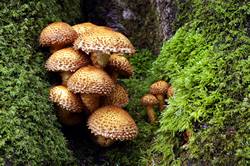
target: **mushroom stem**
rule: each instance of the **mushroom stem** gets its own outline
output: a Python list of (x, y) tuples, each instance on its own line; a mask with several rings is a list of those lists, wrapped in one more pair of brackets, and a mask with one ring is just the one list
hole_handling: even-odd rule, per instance
[(164, 96), (161, 94), (157, 94), (156, 97), (158, 99), (159, 103), (159, 109), (160, 111), (164, 110), (165, 106), (164, 108)]
[(84, 105), (88, 110), (90, 114), (92, 113), (99, 107), (100, 103), (100, 97), (99, 95), (91, 94), (81, 94), (81, 99)]
[(103, 68), (107, 65), (110, 55), (108, 54), (103, 53), (99, 52), (95, 52), (91, 54), (91, 60), (94, 66), (101, 68)]
[(97, 136), (94, 136), (94, 141), (102, 147), (107, 147), (111, 145), (116, 141), (109, 138), (106, 138), (100, 135)]
[(65, 71), (60, 73), (62, 81), (62, 85), (63, 85), (67, 86), (67, 82), (69, 78), (70, 78), (73, 73), (72, 72), (68, 72), (67, 70), (67, 72)]
[(59, 122), (64, 125), (70, 126), (79, 125), (83, 123), (83, 114), (81, 113), (70, 112), (58, 107), (57, 106), (57, 110), (56, 111)]
[(156, 113), (154, 112), (153, 107), (152, 105), (149, 105), (146, 107), (147, 111), (148, 120), (151, 124), (154, 123), (155, 123), (156, 119)]
[(111, 75), (110, 75), (112, 80), (113, 80), (114, 83), (118, 82), (117, 81), (118, 75), (119, 75), (116, 71), (112, 71)]

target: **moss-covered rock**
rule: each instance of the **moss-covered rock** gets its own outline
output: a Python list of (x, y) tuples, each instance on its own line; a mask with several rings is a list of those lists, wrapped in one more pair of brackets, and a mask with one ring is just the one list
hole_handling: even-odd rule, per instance
[(239, 1), (235, 0), (227, 1), (208, 1), (192, 0), (190, 1), (177, 1), (179, 8), (179, 14), (176, 26), (180, 28), (172, 38), (164, 44), (160, 55), (154, 63), (152, 70), (152, 76), (155, 80), (161, 78), (170, 81), (174, 88), (175, 93), (174, 97), (169, 100), (170, 105), (164, 112), (160, 121), (160, 128), (156, 134), (157, 136), (154, 145), (142, 160), (143, 164), (152, 164), (153, 161), (156, 165), (248, 165), (250, 162), (250, 98), (250, 69), (250, 61), (249, 57), (250, 47), (250, 39), (247, 33), (246, 26), (246, 21), (250, 14), (250, 4), (247, 0)]
[[(74, 160), (71, 153), (67, 148), (67, 144), (61, 132), (51, 105), (48, 101), (48, 89), (49, 85), (44, 67), (45, 55), (41, 53), (39, 49), (38, 38), (40, 32), (48, 23), (61, 20), (63, 18), (71, 19), (72, 21), (79, 16), (79, 12), (70, 13), (66, 12), (73, 7), (70, 5), (66, 7), (54, 0), (49, 1), (43, 0), (26, 1), (17, 0), (13, 1), (0, 1), (0, 78), (0, 135), (0, 165), (65, 165), (73, 164)], [(76, 0), (75, 3), (80, 3)]]

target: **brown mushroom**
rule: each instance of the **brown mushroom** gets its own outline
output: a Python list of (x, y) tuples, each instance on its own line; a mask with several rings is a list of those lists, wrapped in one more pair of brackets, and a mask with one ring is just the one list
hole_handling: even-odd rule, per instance
[(83, 34), (79, 36), (77, 40), (74, 43), (75, 50), (76, 49), (80, 49), (88, 54), (89, 53), (91, 53), (91, 58), (93, 65), (97, 66), (98, 67), (105, 67), (108, 61), (110, 53), (126, 53), (131, 54), (135, 52), (135, 50), (133, 46), (126, 36), (120, 33), (112, 30), (108, 28), (98, 26), (98, 27), (90, 29)]
[(129, 77), (133, 75), (133, 68), (126, 57), (122, 56), (121, 56), (118, 54), (112, 54), (109, 59), (107, 66), (107, 71), (109, 71), (112, 79), (115, 83), (119, 74), (124, 76)]
[(164, 95), (166, 94), (169, 87), (170, 85), (165, 81), (161, 80), (159, 81), (158, 81), (154, 83), (150, 86), (150, 93), (156, 96), (156, 97), (159, 101), (159, 108), (161, 112), (164, 108), (164, 102), (165, 98)]
[(99, 109), (100, 103), (100, 95), (90, 94), (81, 94), (80, 97), (81, 95), (81, 99), (84, 105), (89, 112), (90, 114), (94, 112), (98, 107)]
[(112, 105), (118, 106), (119, 107), (123, 107), (127, 105), (129, 101), (128, 93), (124, 88), (124, 87), (118, 84), (117, 83), (113, 91), (110, 95), (103, 97), (103, 106)]
[(50, 56), (46, 62), (45, 67), (47, 70), (55, 72), (60, 72), (60, 74), (62, 78), (62, 84), (65, 85), (67, 84), (67, 81), (69, 78), (73, 73), (74, 72), (81, 67), (84, 66), (88, 65), (90, 62), (90, 61), (87, 56), (83, 53), (81, 53), (78, 51), (76, 51), (72, 48), (65, 48), (60, 50), (59, 50), (54, 53)]
[(168, 98), (172, 97), (174, 95), (174, 91), (172, 86), (170, 86), (167, 91), (167, 94)]
[(61, 108), (57, 108), (56, 111), (59, 122), (63, 124), (63, 125), (72, 126), (79, 125), (83, 124), (84, 119), (84, 115), (81, 111), (80, 113), (78, 112), (70, 112), (66, 110)]
[[(81, 93), (81, 98), (87, 100), (83, 100), (84, 105), (85, 105), (91, 113), (94, 109), (87, 106), (93, 104), (93, 101), (95, 104), (94, 108), (98, 107), (99, 103), (99, 101), (94, 101), (95, 100), (99, 100), (99, 97), (105, 95), (110, 95), (113, 90), (115, 86), (115, 85), (109, 75), (104, 71), (100, 69), (93, 66), (87, 66), (81, 68), (74, 73), (69, 79), (67, 84), (69, 89), (70, 90), (75, 93)], [(89, 104), (88, 101), (92, 101)]]
[(118, 140), (122, 141), (126, 140), (130, 140), (134, 139), (137, 135), (138, 133), (138, 129), (136, 124), (133, 119), (126, 111), (121, 108), (114, 106), (106, 106), (98, 109), (90, 116), (87, 122), (87, 126), (91, 131), (91, 133), (95, 135), (97, 143), (101, 146), (108, 146), (113, 143), (113, 142)]
[(51, 48), (51, 52), (54, 52), (64, 47), (72, 44), (77, 38), (77, 34), (75, 30), (68, 24), (63, 22), (55, 22), (48, 25), (48, 26), (43, 29), (40, 35), (39, 42), (41, 46), (49, 47)]
[(51, 101), (64, 110), (71, 112), (82, 112), (83, 110), (83, 106), (81, 101), (79, 97), (71, 92), (65, 87), (61, 85), (57, 86), (55, 86), (50, 89), (49, 93), (49, 97)]
[(156, 119), (156, 114), (153, 109), (153, 106), (158, 104), (158, 100), (157, 99), (154, 95), (150, 94), (148, 94), (144, 95), (141, 99), (141, 104), (144, 106), (146, 106), (147, 112), (148, 120), (151, 124), (154, 123), (155, 123)]
[(98, 26), (94, 24), (89, 22), (87, 22), (83, 23), (77, 24), (71, 27), (77, 32), (78, 36), (85, 33), (87, 31), (91, 29), (92, 28), (94, 28)]

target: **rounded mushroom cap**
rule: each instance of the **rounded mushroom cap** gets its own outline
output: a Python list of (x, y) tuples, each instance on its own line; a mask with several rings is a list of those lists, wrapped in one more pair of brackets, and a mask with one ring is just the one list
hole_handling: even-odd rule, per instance
[(77, 32), (78, 35), (84, 34), (84, 33), (92, 28), (98, 27), (98, 26), (94, 24), (89, 22), (84, 22), (86, 23), (77, 24), (71, 27)]
[(165, 81), (161, 80), (159, 81), (158, 81), (154, 83), (150, 86), (150, 93), (154, 95), (157, 94), (165, 94), (167, 93), (167, 89), (168, 89), (170, 85)]
[(49, 96), (50, 100), (61, 108), (68, 111), (73, 112), (82, 112), (83, 107), (81, 101), (79, 97), (72, 93), (65, 87), (61, 85), (53, 87), (52, 87), (49, 92)]
[(135, 50), (129, 39), (122, 34), (118, 32), (109, 29), (109, 28), (99, 27), (98, 27), (90, 29), (83, 34), (79, 36), (77, 40), (74, 42), (74, 46), (76, 49), (80, 49), (85, 52), (87, 53), (99, 51), (104, 53), (109, 54), (112, 52), (117, 53), (126, 53), (130, 54), (135, 53)]
[(128, 77), (133, 75), (133, 68), (126, 57), (118, 55), (119, 54), (112, 54), (109, 59), (109, 61), (107, 65), (107, 66), (113, 70), (117, 71), (119, 74), (123, 75), (128, 76)]
[(76, 51), (72, 48), (65, 48), (60, 50), (59, 50), (54, 53), (50, 56), (46, 62), (45, 67), (47, 70), (52, 71), (67, 71), (74, 72), (81, 67), (84, 66), (88, 65), (90, 62), (89, 58), (84, 54), (82, 52), (82, 54), (78, 51)]
[(76, 40), (77, 36), (77, 34), (73, 28), (68, 24), (63, 22), (55, 22), (48, 25), (48, 26), (43, 29), (40, 35), (39, 41), (42, 46), (64, 46), (68, 45), (72, 43)]
[(150, 94), (148, 94), (144, 95), (141, 99), (141, 104), (145, 106), (158, 104), (158, 100), (157, 99), (154, 95)]
[(130, 115), (124, 110), (118, 107), (114, 106), (106, 106), (98, 109), (90, 116), (87, 122), (88, 127), (94, 135), (98, 135), (102, 136), (106, 138), (110, 138), (114, 140), (130, 140), (134, 139), (137, 135), (138, 133), (138, 129), (136, 124)]
[(107, 95), (111, 94), (112, 91), (115, 86), (112, 80), (107, 73), (100, 69), (93, 66), (85, 66), (87, 67), (83, 67), (76, 71), (69, 79), (67, 83), (67, 85), (70, 91), (73, 91), (74, 93), (93, 94), (103, 95)]
[(122, 107), (128, 104), (129, 100), (128, 94), (127, 92), (121, 85), (117, 84), (116, 85), (112, 93), (104, 98), (104, 103), (102, 104), (107, 105), (114, 105), (120, 107)]

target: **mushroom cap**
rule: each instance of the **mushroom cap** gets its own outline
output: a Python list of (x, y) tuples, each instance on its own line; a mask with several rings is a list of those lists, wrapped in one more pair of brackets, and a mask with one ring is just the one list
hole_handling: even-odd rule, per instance
[(94, 24), (89, 22), (87, 22), (83, 23), (77, 24), (71, 27), (76, 31), (78, 35), (84, 34), (84, 33), (92, 28), (98, 27), (98, 26)]
[(98, 109), (90, 116), (87, 122), (88, 127), (94, 135), (100, 135), (106, 138), (110, 138), (114, 140), (130, 140), (134, 139), (137, 135), (138, 133), (138, 129), (136, 124), (132, 117), (124, 110), (121, 108), (114, 106), (106, 106)]
[(48, 25), (48, 26), (43, 29), (40, 35), (39, 42), (42, 46), (65, 46), (71, 44), (75, 41), (77, 37), (77, 33), (76, 32), (69, 24), (62, 22), (55, 22)]
[(67, 85), (70, 91), (72, 91), (75, 93), (92, 94), (103, 95), (109, 95), (113, 90), (113, 89), (115, 86), (112, 80), (108, 74), (104, 71), (96, 67), (92, 66), (85, 66), (87, 67), (83, 67), (76, 71), (69, 79), (67, 83)]
[(126, 57), (122, 56), (121, 56), (118, 54), (112, 54), (109, 59), (109, 61), (107, 65), (107, 66), (113, 70), (117, 71), (120, 74), (125, 76), (129, 76), (128, 77), (133, 75), (133, 68)]
[(158, 104), (158, 100), (157, 99), (154, 95), (150, 94), (148, 94), (144, 95), (141, 99), (141, 104), (145, 106)]
[(45, 67), (47, 70), (52, 71), (67, 71), (74, 72), (81, 67), (84, 66), (88, 65), (90, 62), (89, 58), (85, 54), (75, 50), (72, 48), (66, 48), (59, 50), (54, 53), (50, 56), (46, 62)]
[(122, 107), (128, 104), (129, 100), (128, 93), (124, 88), (124, 87), (118, 84), (117, 83), (113, 91), (110, 95), (104, 97), (104, 103), (102, 104), (107, 105), (116, 105), (114, 106)]
[(174, 90), (172, 86), (170, 86), (167, 91), (167, 95), (168, 97), (172, 97), (174, 94)]
[(165, 94), (167, 93), (167, 89), (168, 89), (170, 85), (165, 81), (161, 80), (158, 81), (154, 83), (150, 86), (150, 93), (154, 95), (159, 94)]
[(122, 34), (105, 27), (95, 27), (97, 28), (92, 28), (87, 31), (83, 34), (79, 36), (77, 40), (74, 42), (74, 46), (76, 49), (80, 49), (86, 53), (95, 52), (99, 51), (104, 53), (109, 54), (112, 52), (117, 53), (126, 53), (131, 54), (135, 53), (135, 50), (129, 39)]
[(83, 106), (81, 102), (80, 98), (71, 92), (65, 87), (61, 85), (57, 86), (55, 86), (51, 88), (49, 92), (49, 96), (50, 100), (61, 108), (68, 111), (73, 112), (82, 112)]

